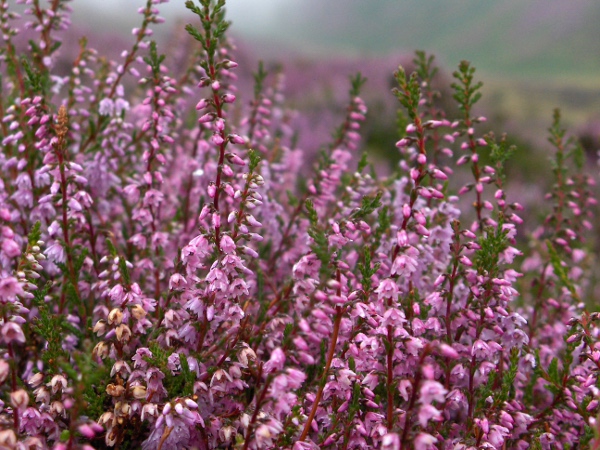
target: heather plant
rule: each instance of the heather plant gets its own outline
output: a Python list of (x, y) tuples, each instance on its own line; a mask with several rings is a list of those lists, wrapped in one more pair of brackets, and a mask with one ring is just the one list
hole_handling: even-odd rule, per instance
[[(505, 164), (516, 149), (485, 129), (485, 118), (475, 114), (481, 86), (470, 63), (460, 62), (451, 87), (456, 108), (444, 111), (433, 83), (437, 73), (433, 57), (418, 51), (412, 75), (400, 67), (394, 75), (399, 109), (398, 165), (385, 177), (374, 169), (369, 155), (361, 154), (361, 131), (368, 109), (360, 94), (366, 80), (359, 74), (351, 77), (346, 112), (329, 143), (323, 143), (310, 177), (296, 139), (294, 113), (285, 108), (283, 72), (269, 73), (258, 63), (253, 92), (236, 92), (235, 47), (228, 39), (224, 0), (185, 2), (195, 23), (185, 27), (196, 48), (188, 55), (164, 55), (151, 37), (153, 27), (163, 21), (157, 8), (163, 0), (147, 0), (132, 46), (114, 61), (102, 57), (83, 39), (67, 73), (57, 67), (61, 32), (69, 26), (69, 1), (20, 0), (26, 5), (23, 20), (0, 0), (1, 51), (0, 138), (0, 447), (20, 449), (142, 448), (157, 449), (379, 448), (383, 449), (558, 448), (600, 448), (599, 400), (600, 351), (598, 313), (594, 311), (594, 178), (588, 173), (581, 147), (569, 138), (556, 112), (549, 134), (554, 151), (553, 183), (544, 202), (546, 218), (525, 228), (519, 215), (523, 207), (511, 197)], [(20, 33), (30, 38), (27, 50), (18, 51), (14, 39)]]

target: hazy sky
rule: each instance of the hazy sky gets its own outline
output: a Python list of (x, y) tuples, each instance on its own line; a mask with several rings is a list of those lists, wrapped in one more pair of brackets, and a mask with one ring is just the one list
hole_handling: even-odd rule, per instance
[[(227, 0), (227, 18), (232, 21), (233, 36), (245, 39), (262, 58), (279, 57), (278, 52), (304, 53), (308, 55), (362, 56), (410, 52), (418, 48), (433, 52), (452, 67), (462, 59), (468, 59), (481, 69), (514, 74), (530, 73), (534, 75), (587, 72), (595, 77), (600, 75), (600, 0)], [(145, 4), (146, 0), (73, 0), (74, 20), (79, 28), (91, 27), (101, 34), (126, 33), (140, 24), (139, 7)], [(185, 23), (198, 24), (198, 19), (185, 8), (185, 0), (172, 0), (158, 6), (168, 23), (153, 28), (158, 39), (173, 30), (177, 16)]]
[[(79, 24), (91, 25), (103, 29), (114, 28), (115, 32), (136, 26), (139, 22), (139, 16), (136, 12), (138, 8), (145, 5), (145, 0), (75, 0), (72, 4), (74, 12), (73, 19)], [(288, 7), (296, 0), (234, 0), (227, 3), (227, 18), (233, 22), (233, 26), (238, 33), (248, 33), (253, 34), (266, 29), (284, 8)], [(195, 21), (193, 14), (185, 8), (185, 0), (173, 0), (168, 3), (159, 5), (161, 15), (170, 21), (177, 17), (181, 17), (191, 22)]]

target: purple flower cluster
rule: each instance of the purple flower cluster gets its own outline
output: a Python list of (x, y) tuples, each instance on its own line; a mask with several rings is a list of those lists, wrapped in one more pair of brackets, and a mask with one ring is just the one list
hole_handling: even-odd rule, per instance
[[(148, 0), (132, 46), (115, 61), (103, 59), (82, 40), (68, 73), (56, 69), (60, 32), (70, 24), (68, 1), (19, 0), (26, 5), (23, 20), (0, 0), (1, 53), (0, 139), (0, 447), (12, 449), (140, 448), (149, 450), (230, 448), (247, 449), (538, 449), (599, 447), (600, 315), (588, 310), (594, 287), (591, 233), (594, 207), (593, 179), (585, 174), (580, 148), (566, 137), (557, 112), (549, 135), (556, 152), (547, 218), (526, 238), (519, 236), (522, 206), (507, 196), (505, 163), (514, 149), (502, 138), (479, 131), (486, 119), (472, 115), (481, 84), (474, 81), (474, 69), (464, 61), (455, 73), (453, 87), (458, 113), (444, 113), (432, 88), (433, 59), (417, 52), (415, 75), (397, 69), (395, 94), (403, 110), (397, 150), (402, 160), (389, 177), (379, 177), (359, 151), (367, 108), (359, 93), (366, 79), (353, 77), (345, 116), (330, 143), (323, 146), (313, 174), (307, 179), (291, 116), (282, 98), (285, 77), (258, 69), (253, 96), (236, 92), (235, 48), (227, 39), (223, 0), (185, 3), (199, 24), (185, 27), (197, 46), (183, 70), (169, 71), (170, 62), (149, 39), (153, 26), (163, 21), (156, 6), (165, 0)], [(31, 38), (28, 50), (18, 55), (13, 39), (20, 32)]]

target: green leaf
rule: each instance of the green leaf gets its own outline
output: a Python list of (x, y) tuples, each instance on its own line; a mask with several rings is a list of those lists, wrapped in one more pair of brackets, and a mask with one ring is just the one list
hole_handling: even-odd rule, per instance
[(268, 74), (265, 70), (263, 61), (261, 60), (258, 64), (258, 68), (257, 72), (253, 73), (254, 83), (255, 81), (254, 88), (254, 95), (256, 100), (259, 98), (264, 86), (264, 81)]
[(558, 368), (558, 360), (557, 358), (553, 358), (550, 363), (547, 370), (547, 374), (550, 381), (556, 385), (560, 385), (561, 383), (561, 379), (560, 374)]
[(28, 235), (28, 243), (30, 246), (34, 246), (38, 244), (37, 243), (41, 238), (41, 223), (40, 221), (36, 221), (36, 222), (30, 231)]
[(358, 219), (362, 219), (369, 215), (377, 209), (381, 204), (381, 200), (383, 193), (382, 191), (378, 191), (373, 197), (365, 196), (362, 199), (361, 207), (355, 211), (350, 215), (350, 219), (354, 220)]
[(551, 263), (553, 267), (555, 275), (558, 277), (563, 286), (567, 288), (575, 300), (579, 301), (579, 297), (576, 290), (574, 285), (571, 281), (568, 274), (566, 267), (563, 266), (562, 261), (555, 248), (552, 244), (550, 240), (546, 240), (546, 244), (549, 254)]

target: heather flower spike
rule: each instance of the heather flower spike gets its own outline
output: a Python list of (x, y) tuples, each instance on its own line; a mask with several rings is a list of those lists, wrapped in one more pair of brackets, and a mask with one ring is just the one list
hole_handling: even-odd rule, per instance
[(71, 49), (57, 45), (70, 24), (70, 2), (25, 1), (23, 26), (7, 0), (0, 0), (1, 55), (0, 142), (0, 447), (51, 449), (134, 448), (161, 450), (187, 448), (294, 449), (596, 448), (598, 444), (600, 317), (594, 310), (595, 186), (581, 146), (567, 135), (557, 111), (548, 134), (555, 153), (552, 175), (541, 222), (526, 197), (516, 199), (507, 163), (517, 150), (507, 137), (485, 132), (486, 120), (479, 112), (480, 84), (470, 63), (461, 62), (449, 92), (432, 55), (417, 51), (412, 75), (400, 66), (395, 74), (399, 106), (397, 143), (389, 148), (401, 161), (384, 175), (364, 149), (363, 128), (373, 129), (367, 111), (368, 83), (360, 73), (350, 78), (349, 100), (331, 140), (320, 147), (299, 149), (298, 134), (314, 134), (301, 112), (287, 108), (285, 70), (258, 63), (250, 93), (228, 32), (224, 0), (186, 1), (193, 24), (168, 52), (149, 38), (160, 23), (160, 0), (149, 0), (139, 10), (141, 23), (132, 32), (131, 43), (114, 61), (104, 57), (84, 39)]

